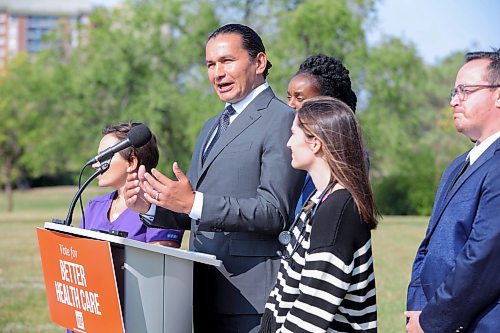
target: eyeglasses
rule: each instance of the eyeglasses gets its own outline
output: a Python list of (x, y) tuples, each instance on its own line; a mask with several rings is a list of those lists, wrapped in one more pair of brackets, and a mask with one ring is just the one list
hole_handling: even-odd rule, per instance
[[(451, 101), (458, 93), (458, 97), (460, 101), (464, 101), (467, 100), (468, 95), (481, 89), (482, 88), (496, 88), (500, 87), (500, 84), (492, 85), (467, 85), (461, 84), (451, 90), (450, 99)], [(467, 89), (469, 88), (480, 88), (472, 91), (468, 90)]]

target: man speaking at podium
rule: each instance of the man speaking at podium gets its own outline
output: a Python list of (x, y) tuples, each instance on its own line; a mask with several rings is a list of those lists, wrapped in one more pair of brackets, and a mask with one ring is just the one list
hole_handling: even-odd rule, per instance
[(191, 229), (190, 250), (214, 255), (224, 263), (218, 268), (194, 263), (194, 332), (256, 332), (270, 291), (275, 282), (279, 266), (279, 258), (276, 253), (279, 248), (278, 233), (286, 229), (300, 192), (304, 174), (291, 168), (291, 153), (286, 146), (294, 116), (293, 110), (275, 96), (265, 79), (270, 67), (261, 38), (249, 27), (238, 24), (229, 24), (219, 28), (210, 35), (206, 44), (206, 64), (210, 81), (225, 107), (223, 112), (207, 121), (199, 134), (189, 169), (185, 175), (175, 162), (172, 169), (178, 180), (171, 180), (156, 170), (146, 174), (143, 168), (128, 176), (127, 206), (142, 213), (144, 224), (166, 228)]

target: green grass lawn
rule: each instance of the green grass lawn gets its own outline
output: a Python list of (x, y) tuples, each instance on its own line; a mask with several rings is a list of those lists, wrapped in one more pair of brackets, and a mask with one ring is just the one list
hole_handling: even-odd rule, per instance
[[(42, 227), (43, 223), (54, 218), (64, 219), (71, 200), (76, 190), (74, 187), (58, 187), (15, 192), (15, 213), (5, 213), (5, 197), (0, 194), (0, 332), (30, 332), (35, 333), (64, 332), (62, 328), (51, 323), (46, 300), (43, 277), (41, 269), (36, 232), (36, 227)], [(406, 286), (409, 280), (411, 265), (417, 247), (424, 235), (427, 219), (423, 217), (385, 217), (373, 233), (375, 269), (377, 288), (377, 297), (379, 321), (379, 333), (404, 332), (404, 320), (403, 313), (405, 305)], [(85, 200), (106, 191), (91, 186), (85, 192)], [(81, 216), (77, 206), (73, 220), (76, 226)], [(186, 234), (183, 244), (185, 249), (188, 235)]]
[(406, 303), (406, 290), (410, 277), (412, 263), (417, 249), (424, 236), (428, 220), (428, 217), (402, 216), (386, 216), (373, 233), (373, 241), (374, 259), (377, 293), (377, 299), (379, 326), (379, 332), (405, 332), (405, 319), (403, 313)]

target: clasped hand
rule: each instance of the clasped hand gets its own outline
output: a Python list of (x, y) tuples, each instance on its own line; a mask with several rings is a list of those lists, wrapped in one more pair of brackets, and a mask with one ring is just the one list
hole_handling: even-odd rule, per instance
[(421, 327), (419, 322), (419, 318), (421, 313), (421, 311), (405, 311), (404, 314), (407, 318), (408, 321), (406, 327), (406, 331), (409, 333), (424, 333), (424, 332)]
[(189, 180), (175, 161), (172, 168), (177, 180), (172, 180), (167, 177), (157, 170), (153, 168), (150, 173), (146, 172), (145, 168), (142, 164), (136, 172), (129, 172), (125, 188), (125, 193), (126, 203), (128, 207), (140, 213), (146, 213), (152, 204), (177, 212), (189, 214), (193, 206), (195, 194)]

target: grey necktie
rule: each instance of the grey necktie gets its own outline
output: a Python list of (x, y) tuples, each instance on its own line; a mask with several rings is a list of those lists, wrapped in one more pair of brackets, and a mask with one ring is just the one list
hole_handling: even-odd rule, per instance
[(229, 125), (230, 121), (230, 117), (236, 113), (235, 109), (230, 105), (228, 105), (223, 112), (220, 118), (219, 119), (219, 124), (216, 132), (213, 138), (206, 149), (205, 150), (202, 156), (202, 163), (204, 163), (211, 150), (212, 149), (216, 142), (224, 132), (225, 132)]

